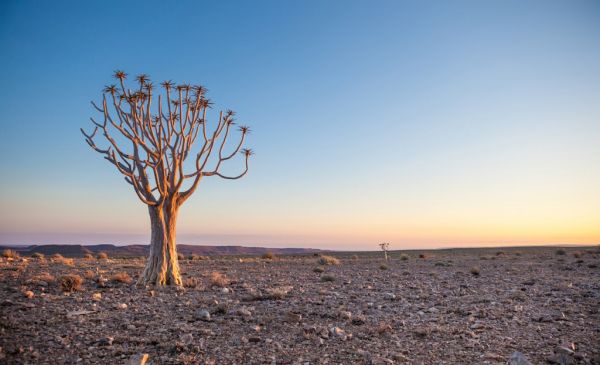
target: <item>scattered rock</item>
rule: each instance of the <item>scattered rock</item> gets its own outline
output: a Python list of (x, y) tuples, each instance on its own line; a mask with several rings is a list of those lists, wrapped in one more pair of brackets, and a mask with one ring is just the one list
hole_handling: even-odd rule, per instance
[(127, 364), (128, 365), (145, 365), (149, 358), (149, 355), (146, 353), (142, 353), (140, 354), (136, 354), (132, 356)]
[(211, 316), (209, 311), (205, 309), (201, 309), (196, 312), (196, 319), (204, 321), (209, 321), (211, 320)]
[(29, 291), (25, 291), (24, 294), (25, 297), (30, 299), (34, 297), (34, 293), (32, 291), (28, 290)]
[(127, 309), (128, 307), (128, 305), (124, 303), (121, 303), (117, 305), (116, 308), (116, 309), (123, 310)]
[(520, 352), (513, 352), (510, 356), (508, 360), (508, 365), (532, 365), (532, 363), (528, 361), (524, 354)]

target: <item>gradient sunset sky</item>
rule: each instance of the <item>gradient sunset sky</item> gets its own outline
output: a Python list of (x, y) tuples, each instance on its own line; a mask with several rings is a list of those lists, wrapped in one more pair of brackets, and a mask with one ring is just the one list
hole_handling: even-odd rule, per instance
[(177, 243), (254, 245), (280, 247), (300, 246), (339, 249), (377, 249), (377, 242), (390, 241), (392, 249), (558, 243), (600, 243), (600, 1), (497, 1), (138, 1), (1, 1), (0, 6), (0, 244), (84, 243), (147, 243), (149, 235), (148, 211), (114, 168), (87, 147), (79, 131), (95, 113), (89, 102), (100, 99), (103, 86), (112, 83), (112, 72), (120, 68), (132, 75), (147, 73), (155, 83), (168, 79), (205, 85), (214, 104), (213, 112), (231, 107), (240, 121), (253, 127), (247, 145), (256, 151), (248, 176), (235, 182), (207, 178), (196, 194), (181, 208)]

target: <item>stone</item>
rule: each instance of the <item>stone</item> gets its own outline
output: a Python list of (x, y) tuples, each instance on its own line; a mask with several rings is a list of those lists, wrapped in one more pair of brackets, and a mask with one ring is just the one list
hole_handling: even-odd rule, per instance
[(127, 364), (128, 365), (145, 365), (149, 358), (149, 355), (146, 353), (142, 353), (140, 354), (136, 354), (132, 356)]
[(209, 311), (205, 309), (201, 309), (196, 312), (196, 319), (204, 321), (209, 321), (211, 320), (211, 316)]
[(34, 293), (32, 291), (28, 290), (29, 291), (25, 291), (24, 294), (25, 297), (30, 299), (34, 297)]
[(248, 309), (244, 308), (241, 308), (237, 310), (237, 314), (243, 317), (248, 318), (252, 316), (252, 314)]
[(385, 293), (384, 296), (385, 299), (390, 300), (394, 300), (396, 299), (396, 295), (392, 293)]
[(532, 365), (532, 363), (528, 361), (523, 353), (516, 351), (518, 352), (513, 352), (510, 356), (508, 360), (508, 365)]
[(116, 308), (120, 310), (124, 310), (128, 308), (128, 305), (124, 303), (121, 303), (117, 305)]
[(98, 346), (102, 346), (106, 347), (108, 346), (112, 346), (114, 339), (113, 337), (105, 337), (107, 338), (103, 338), (98, 341)]
[(93, 293), (92, 296), (92, 300), (96, 301), (100, 301), (102, 297), (101, 293), (97, 292), (98, 293)]
[(352, 318), (352, 313), (348, 311), (340, 311), (339, 313), (339, 317), (343, 319), (347, 319), (348, 320)]

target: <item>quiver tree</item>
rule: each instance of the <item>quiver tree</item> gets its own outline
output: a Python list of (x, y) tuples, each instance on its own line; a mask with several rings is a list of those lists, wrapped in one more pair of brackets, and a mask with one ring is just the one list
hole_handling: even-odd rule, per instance
[[(249, 156), (253, 155), (251, 149), (242, 149), (249, 127), (238, 126), (239, 140), (226, 147), (228, 138), (232, 136), (235, 123), (233, 111), (219, 112), (218, 122), (209, 124), (205, 116), (212, 103), (205, 97), (206, 90), (203, 86), (176, 85), (170, 81), (161, 82), (162, 93), (156, 91), (146, 75), (137, 75), (134, 89), (129, 89), (125, 87), (126, 73), (117, 70), (114, 75), (119, 84), (107, 86), (103, 91), (101, 106), (92, 102), (93, 107), (102, 115), (99, 119), (90, 118), (94, 129), (89, 133), (81, 129), (86, 141), (92, 149), (99, 153), (115, 167), (132, 187), (139, 199), (148, 206), (151, 228), (150, 253), (144, 270), (139, 280), (139, 284), (170, 285), (182, 285), (176, 250), (176, 221), (179, 208), (196, 190), (203, 177), (215, 176), (226, 179), (239, 179), (247, 173)], [(239, 151), (244, 157), (244, 169), (239, 175), (231, 176), (221, 172), (223, 164), (234, 157)], [(192, 149), (197, 139), (201, 141), (199, 149)], [(98, 144), (98, 139), (102, 139), (102, 145)]]
[(390, 244), (386, 242), (382, 243), (379, 244), (379, 245), (384, 253), (384, 257), (387, 262), (388, 260), (388, 254), (389, 246)]

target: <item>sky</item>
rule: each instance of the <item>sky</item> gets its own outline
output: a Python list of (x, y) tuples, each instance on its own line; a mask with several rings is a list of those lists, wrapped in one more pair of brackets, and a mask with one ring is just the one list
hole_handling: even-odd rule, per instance
[[(147, 73), (155, 83), (168, 79), (206, 86), (214, 103), (211, 119), (222, 109), (235, 109), (239, 121), (253, 128), (246, 145), (255, 151), (248, 175), (239, 180), (205, 179), (194, 196), (180, 209), (177, 243), (282, 247), (312, 247), (345, 250), (375, 250), (379, 242), (389, 241), (392, 249), (539, 244), (600, 244), (600, 3), (596, 1), (256, 1), (130, 1), (1, 1), (0, 6), (0, 228), (0, 244), (92, 243), (147, 243), (149, 239), (148, 211), (116, 170), (86, 145), (78, 129), (90, 125), (89, 118), (97, 115), (89, 102), (101, 100), (102, 87), (113, 82), (113, 70), (122, 69), (131, 75)], [(233, 172), (243, 161), (230, 161)]]

